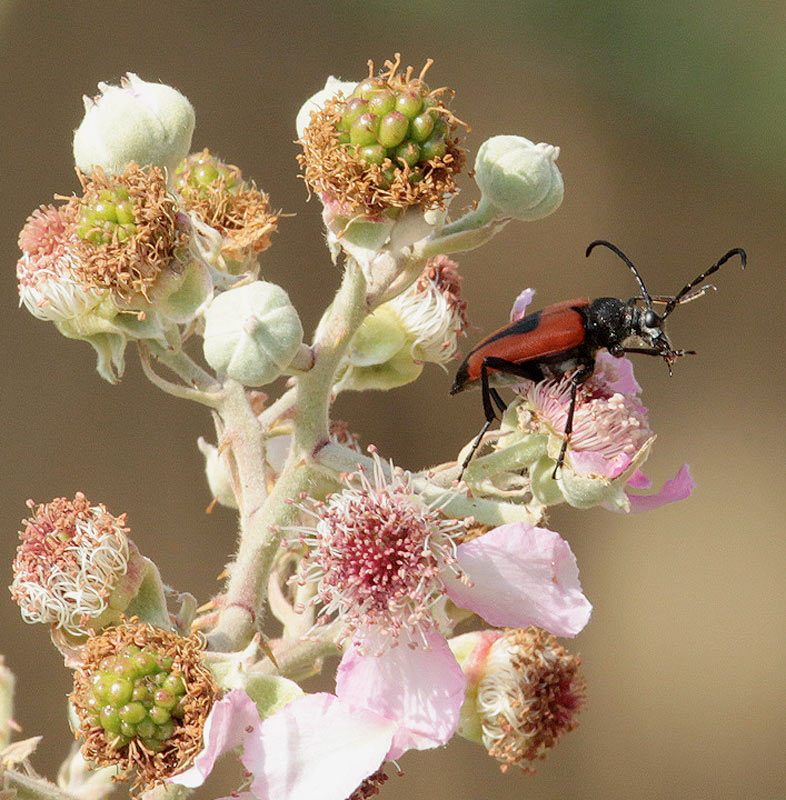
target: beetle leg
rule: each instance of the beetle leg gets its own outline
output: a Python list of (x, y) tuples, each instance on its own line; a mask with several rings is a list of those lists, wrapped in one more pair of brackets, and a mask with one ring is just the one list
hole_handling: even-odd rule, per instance
[[(481, 380), (482, 400), (486, 421), (480, 432), (473, 443), (470, 453), (465, 459), (459, 475), (459, 482), (462, 478), (465, 470), (479, 447), (483, 437), (496, 417), (492, 401), (497, 405), (501, 412), (505, 411), (507, 407), (497, 391), (489, 385), (488, 371), (492, 369), (499, 372), (517, 376), (529, 380), (534, 380), (532, 364), (520, 364), (493, 356), (488, 356), (483, 359), (481, 366)], [(588, 374), (593, 370), (590, 368)]]
[(493, 396), (498, 403), (502, 402), (496, 390), (489, 386), (487, 365), (485, 358), (481, 366), (481, 381), (482, 401), (486, 420), (475, 440), (469, 453), (462, 465), (458, 480), (461, 481), (464, 473), (469, 463), (479, 447), (483, 437), (488, 430), (492, 422), (497, 418), (491, 400)]
[(502, 399), (496, 389), (492, 387), (490, 387), (489, 391), (492, 398), (498, 409), (503, 413), (507, 410), (507, 405)]
[[(635, 353), (663, 357), (663, 353), (660, 351), (653, 348), (623, 348), (622, 353)], [(690, 350), (677, 350), (672, 353), (675, 356), (680, 357), (686, 355), (691, 355), (696, 354), (696, 351)]]
[(580, 367), (571, 377), (571, 388), (570, 401), (563, 440), (558, 458), (552, 475), (552, 479), (556, 479), (557, 472), (563, 463), (567, 447), (572, 430), (578, 389), (583, 382), (589, 377), (593, 370), (593, 366)]

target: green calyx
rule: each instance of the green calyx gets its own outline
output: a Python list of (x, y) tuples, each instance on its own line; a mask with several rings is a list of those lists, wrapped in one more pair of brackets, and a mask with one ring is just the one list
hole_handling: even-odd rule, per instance
[(120, 242), (126, 241), (135, 235), (137, 231), (136, 219), (133, 206), (126, 188), (119, 186), (113, 189), (104, 189), (99, 192), (97, 199), (81, 206), (79, 218), (76, 228), (76, 234), (82, 239), (97, 245), (109, 244), (115, 239)]
[(342, 114), (336, 124), (339, 140), (358, 159), (370, 164), (382, 164), (388, 158), (392, 163), (391, 169), (409, 167), (412, 172), (411, 180), (416, 183), (422, 176), (422, 170), (429, 162), (446, 154), (448, 147), (447, 139), (449, 128), (436, 101), (430, 96), (428, 88), (421, 80), (410, 86), (395, 89), (382, 78), (369, 78), (358, 84), (350, 98), (338, 108)]
[(150, 649), (129, 645), (116, 655), (105, 658), (91, 679), (87, 705), (92, 714), (91, 723), (102, 728), (107, 741), (114, 749), (121, 749), (136, 737), (149, 751), (160, 752), (176, 730), (177, 720), (183, 717), (186, 688), (183, 679), (172, 669), (173, 661), (170, 656), (162, 656)]

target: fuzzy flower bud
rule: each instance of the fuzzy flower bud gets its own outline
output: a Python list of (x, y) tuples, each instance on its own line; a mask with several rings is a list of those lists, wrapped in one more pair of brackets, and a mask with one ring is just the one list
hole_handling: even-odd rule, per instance
[(249, 271), (258, 272), (256, 257), (271, 245), (271, 236), (277, 228), (278, 215), (272, 212), (267, 195), (259, 191), (253, 182), (244, 180), (240, 169), (217, 159), (206, 149), (187, 157), (177, 168), (175, 186), (184, 208), (200, 222), (219, 234), (221, 238), (216, 268), (234, 275)]
[(84, 96), (85, 115), (74, 135), (73, 146), (75, 164), (84, 173), (91, 174), (96, 165), (108, 174), (121, 175), (129, 163), (160, 166), (172, 175), (177, 164), (188, 154), (195, 123), (194, 110), (187, 98), (175, 89), (164, 84), (145, 82), (133, 73), (128, 73), (117, 87), (102, 82), (98, 84), (100, 95), (93, 99)]
[(81, 666), (75, 671), (73, 691), (70, 698), (80, 721), (76, 735), (84, 740), (82, 754), (86, 760), (99, 767), (117, 765), (119, 775), (112, 780), (127, 780), (134, 774), (134, 787), (155, 785), (184, 770), (202, 749), (204, 727), (219, 690), (208, 669), (202, 665), (203, 642), (196, 634), (185, 638), (132, 619), (89, 639), (83, 650)]
[(475, 179), (483, 195), (478, 210), (482, 216), (512, 217), (516, 219), (530, 221), (542, 218), (554, 212), (561, 204), (564, 192), (563, 178), (555, 162), (559, 154), (559, 148), (545, 143), (536, 144), (521, 136), (500, 135), (488, 139), (479, 149), (475, 163)]
[(274, 380), (291, 364), (302, 344), (303, 330), (298, 314), (284, 289), (269, 282), (257, 281), (228, 291), (216, 296), (205, 313), (204, 353), (207, 362), (216, 370), (248, 386), (261, 386)]
[(103, 505), (92, 505), (82, 493), (77, 493), (73, 500), (58, 497), (49, 503), (36, 506), (30, 500), (27, 505), (33, 512), (19, 535), (21, 540), (13, 564), (13, 581), (10, 588), (12, 597), (20, 606), (23, 618), (27, 623), (41, 622), (64, 630), (74, 636), (86, 635), (89, 626), (100, 627), (105, 618), (119, 615), (126, 608), (131, 597), (126, 578), (132, 558), (132, 546), (128, 540), (125, 516), (115, 517), (109, 514)]
[(579, 671), (581, 659), (569, 654), (554, 637), (535, 627), (526, 630), (514, 629), (469, 633), (450, 640), (450, 645), (469, 681), (458, 732), (466, 738), (483, 744), (491, 756), (500, 761), (502, 771), (516, 765), (526, 772), (534, 772), (533, 762), (545, 758), (548, 750), (555, 746), (563, 734), (577, 728), (576, 715), (584, 704), (586, 684)]

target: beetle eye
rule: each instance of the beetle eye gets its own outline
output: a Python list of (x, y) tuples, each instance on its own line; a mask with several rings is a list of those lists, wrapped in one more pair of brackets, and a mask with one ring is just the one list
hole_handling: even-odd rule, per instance
[(658, 315), (654, 311), (650, 309), (645, 312), (643, 320), (646, 327), (651, 328), (656, 327), (660, 321)]

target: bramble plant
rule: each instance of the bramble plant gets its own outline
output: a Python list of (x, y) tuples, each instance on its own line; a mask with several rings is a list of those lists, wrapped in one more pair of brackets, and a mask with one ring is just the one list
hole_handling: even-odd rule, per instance
[[(636, 512), (688, 496), (693, 485), (686, 467), (657, 494), (636, 494), (650, 485), (640, 469), (655, 442), (629, 361), (600, 352), (592, 375), (580, 388), (564, 462), (556, 473), (570, 401), (570, 377), (520, 383), (497, 431), (489, 432), (461, 474), (472, 440), (451, 460), (417, 472), (394, 465), (373, 447), (361, 448), (349, 425), (331, 418), (331, 405), (340, 392), (396, 388), (417, 380), (427, 363), (453, 363), (468, 320), (455, 254), (482, 246), (514, 220), (534, 221), (557, 210), (564, 194), (556, 147), (515, 136), (494, 136), (480, 147), (473, 169), (481, 197), (466, 212), (450, 217), (466, 156), (452, 90), (428, 88), (424, 69), (402, 68), (399, 57), (359, 82), (332, 79), (303, 105), (296, 122), (303, 178), (322, 206), (329, 256), (342, 269), (342, 282), (309, 342), (285, 288), (259, 278), (280, 217), (265, 194), (239, 169), (206, 150), (189, 154), (195, 119), (191, 104), (177, 90), (128, 75), (118, 88), (101, 83), (73, 140), (81, 192), (35, 210), (20, 233), (17, 272), (21, 301), (32, 314), (95, 348), (99, 376), (119, 383), (129, 345), (137, 349), (145, 375), (159, 389), (212, 411), (216, 444), (199, 440), (215, 501), (238, 511), (240, 536), (223, 591), (204, 605), (164, 585), (155, 562), (137, 551), (128, 522), (82, 494), (29, 504), (13, 569), (12, 595), (27, 622), (45, 623), (74, 678), (69, 721), (79, 741), (53, 785), (30, 770), (27, 760), (39, 738), (11, 743), (13, 678), (0, 661), (0, 746), (4, 786), (27, 798), (103, 798), (123, 779), (144, 798), (185, 798), (207, 778), (220, 754), (232, 750), (246, 768), (242, 797), (293, 800), (368, 798), (388, 779), (384, 769), (410, 749), (434, 749), (458, 734), (478, 743), (503, 766), (529, 771), (577, 721), (586, 690), (579, 663), (554, 637), (574, 637), (586, 626), (591, 612), (569, 544), (541, 524), (552, 504)], [(334, 693), (307, 694), (297, 682), (318, 672), (339, 655)], [(271, 401), (254, 390), (289, 375), (283, 394)], [(511, 298), (511, 319), (522, 317), (533, 291)], [(278, 623), (275, 636), (261, 630), (272, 615)]]

